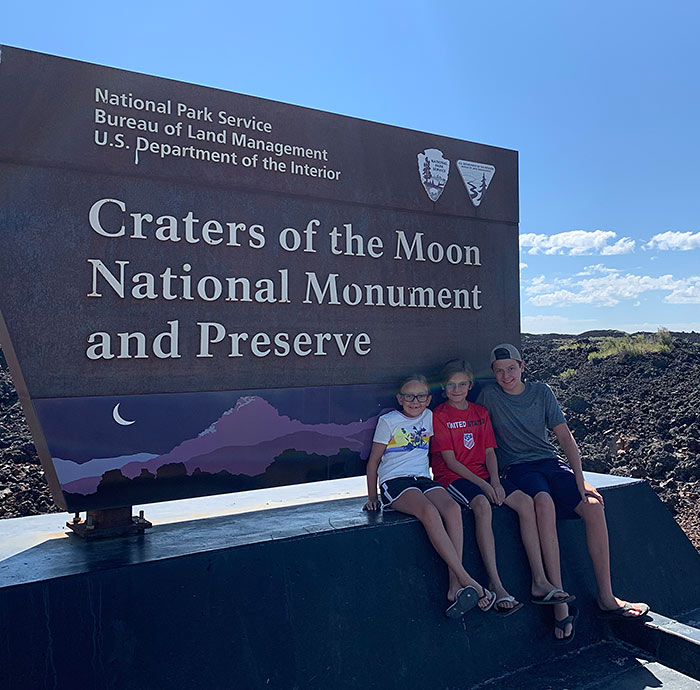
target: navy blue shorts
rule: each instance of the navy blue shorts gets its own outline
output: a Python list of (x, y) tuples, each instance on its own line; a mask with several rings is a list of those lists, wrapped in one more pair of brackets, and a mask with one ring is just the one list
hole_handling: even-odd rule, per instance
[(416, 489), (420, 491), (424, 494), (434, 489), (443, 488), (440, 484), (428, 477), (420, 476), (407, 476), (387, 480), (380, 485), (380, 497), (382, 505), (385, 509), (389, 506), (408, 490)]
[(523, 492), (534, 498), (536, 494), (543, 491), (550, 494), (555, 504), (557, 519), (575, 519), (579, 517), (574, 510), (582, 500), (572, 469), (566, 463), (554, 458), (540, 461), (527, 462), (510, 465), (505, 469), (505, 477)]
[[(460, 477), (452, 482), (447, 488), (448, 493), (459, 503), (468, 507), (470, 502), (478, 495), (485, 495), (482, 489), (477, 485), (465, 478)], [(507, 479), (502, 479), (501, 484), (505, 491), (506, 497), (518, 489), (514, 484)]]

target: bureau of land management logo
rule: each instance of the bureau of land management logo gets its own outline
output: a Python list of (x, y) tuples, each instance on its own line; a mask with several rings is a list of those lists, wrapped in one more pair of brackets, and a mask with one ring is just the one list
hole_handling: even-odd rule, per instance
[(472, 161), (458, 160), (457, 166), (462, 179), (473, 205), (477, 207), (481, 204), (495, 172), (495, 167), (492, 165)]
[[(424, 188), (431, 201), (436, 202), (442, 194), (449, 178), (450, 162), (439, 149), (429, 148), (417, 154), (419, 176)], [(495, 173), (495, 166), (480, 162), (463, 160), (459, 159), (456, 164), (469, 197), (474, 207), (478, 207), (482, 202)]]
[(431, 201), (436, 202), (444, 190), (447, 183), (449, 175), (450, 161), (443, 157), (441, 150), (430, 148), (417, 155), (419, 172), (421, 181), (426, 192)]

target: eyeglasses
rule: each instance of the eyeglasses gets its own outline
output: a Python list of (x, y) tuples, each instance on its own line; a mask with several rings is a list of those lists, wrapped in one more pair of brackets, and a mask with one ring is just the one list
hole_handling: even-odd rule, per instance
[(427, 401), (431, 394), (408, 394), (398, 393), (406, 402), (412, 402), (415, 400), (422, 403)]

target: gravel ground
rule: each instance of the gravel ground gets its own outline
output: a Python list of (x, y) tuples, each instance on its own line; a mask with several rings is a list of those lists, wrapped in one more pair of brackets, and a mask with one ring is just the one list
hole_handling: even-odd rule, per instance
[[(570, 426), (581, 450), (584, 468), (588, 470), (647, 479), (700, 552), (700, 334), (674, 334), (672, 352), (630, 356), (616, 355), (602, 359), (589, 360), (588, 355), (597, 348), (602, 332), (579, 335), (523, 335), (523, 353), (528, 378), (546, 382), (551, 386), (561, 403)], [(59, 511), (49, 493), (14, 386), (0, 350), (0, 519)]]

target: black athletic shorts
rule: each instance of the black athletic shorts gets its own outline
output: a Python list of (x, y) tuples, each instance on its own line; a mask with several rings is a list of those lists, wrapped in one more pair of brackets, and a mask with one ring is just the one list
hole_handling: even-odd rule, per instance
[(428, 477), (420, 476), (408, 476), (404, 477), (399, 477), (387, 480), (380, 485), (380, 497), (383, 508), (387, 508), (396, 500), (408, 490), (419, 490), (424, 494), (434, 489), (443, 488), (440, 484)]

